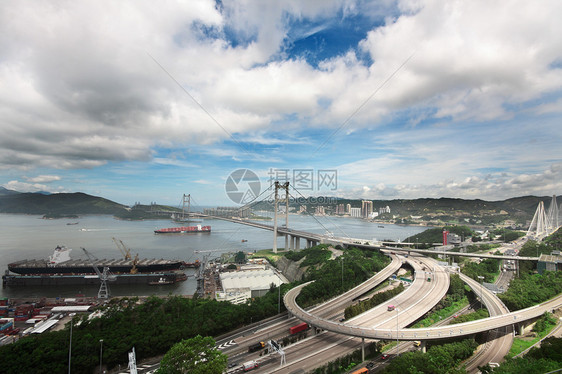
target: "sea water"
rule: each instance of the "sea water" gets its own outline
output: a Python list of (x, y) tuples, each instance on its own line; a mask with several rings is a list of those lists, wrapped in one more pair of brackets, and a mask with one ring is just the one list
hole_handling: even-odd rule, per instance
[[(211, 225), (212, 233), (178, 234), (155, 234), (154, 229), (178, 226), (170, 220), (123, 221), (108, 215), (90, 215), (72, 219), (45, 219), (36, 215), (0, 214), (0, 225), (2, 233), (0, 237), (0, 271), (3, 275), (8, 263), (26, 259), (47, 259), (57, 245), (72, 248), (71, 257), (88, 260), (81, 247), (99, 259), (113, 259), (123, 257), (113, 239), (121, 240), (134, 256), (138, 254), (139, 258), (176, 259), (188, 262), (201, 261), (205, 255), (210, 260), (220, 257), (222, 253), (242, 251), (246, 252), (272, 248), (273, 235), (271, 231), (219, 220), (206, 219), (201, 222), (192, 222), (185, 225)], [(367, 241), (388, 239), (398, 241), (425, 230), (426, 227), (383, 224), (348, 217), (289, 215), (289, 228), (339, 237), (361, 238)], [(189, 280), (171, 285), (108, 285), (113, 296), (135, 296), (176, 294), (191, 295), (196, 292), (196, 269), (185, 269)], [(0, 297), (73, 297), (77, 295), (95, 296), (98, 290), (96, 286), (75, 285), (60, 287), (12, 287), (0, 288)], [(282, 249), (285, 244), (284, 237), (279, 237), (277, 246)], [(260, 221), (272, 225), (273, 221)], [(299, 246), (304, 247), (304, 238)]]

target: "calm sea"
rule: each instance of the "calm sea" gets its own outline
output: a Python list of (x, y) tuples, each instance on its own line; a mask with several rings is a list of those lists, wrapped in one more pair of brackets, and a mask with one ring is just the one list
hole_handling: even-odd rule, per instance
[[(73, 249), (70, 257), (87, 259), (81, 248), (85, 248), (99, 259), (109, 259), (122, 257), (112, 238), (120, 239), (131, 251), (132, 256), (138, 253), (139, 258), (153, 258), (176, 259), (192, 262), (208, 254), (210, 258), (219, 257), (221, 253), (240, 251), (250, 251), (272, 248), (272, 232), (247, 226), (218, 220), (206, 220), (199, 223), (212, 226), (211, 234), (168, 235), (154, 234), (154, 229), (176, 226), (169, 220), (124, 221), (115, 219), (111, 216), (101, 215), (85, 216), (75, 219), (44, 220), (41, 216), (25, 215), (0, 214), (0, 225), (2, 233), (0, 240), (0, 273), (4, 273), (8, 263), (25, 259), (46, 259), (58, 244)], [(289, 215), (289, 227), (300, 230), (324, 234), (329, 232), (336, 236), (363, 238), (369, 240), (380, 239), (402, 240), (409, 236), (425, 230), (426, 227), (387, 225), (383, 225), (353, 218), (329, 217), (316, 217)], [(165, 286), (110, 286), (111, 294), (117, 296), (138, 296), (156, 294), (193, 294), (196, 289), (195, 270), (189, 269), (185, 271), (189, 277), (187, 281)], [(97, 293), (97, 287), (68, 286), (51, 288), (43, 287), (15, 287), (0, 288), (0, 297), (70, 297), (82, 294), (94, 297)], [(278, 238), (278, 248), (284, 247), (284, 238)], [(303, 239), (301, 249), (305, 244)]]

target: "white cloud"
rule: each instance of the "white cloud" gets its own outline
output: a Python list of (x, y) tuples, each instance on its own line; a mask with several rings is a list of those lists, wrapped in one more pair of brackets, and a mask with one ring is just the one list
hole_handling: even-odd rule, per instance
[(39, 183), (30, 183), (13, 180), (2, 185), (4, 188), (20, 192), (39, 192), (41, 191), (54, 193), (61, 192), (68, 192), (64, 188), (60, 187), (54, 187)]
[(48, 183), (61, 180), (61, 176), (51, 175), (39, 175), (35, 177), (26, 177), (26, 181), (33, 183)]
[[(309, 163), (308, 142), (320, 143), (340, 125), (343, 131), (327, 141), (334, 143), (343, 134), (369, 144), (356, 153), (355, 144), (342, 153), (341, 177), (360, 192), (366, 177), (370, 191), (385, 195), (448, 191), (475, 195), (479, 188), (487, 193), (494, 187), (475, 170), (497, 168), (511, 171), (512, 182), (501, 184), (528, 188), (539, 179), (517, 175), (535, 176), (539, 170), (562, 159), (559, 149), (560, 129), (538, 117), (524, 124), (518, 117), (560, 114), (562, 44), (561, 1), (548, 0), (540, 4), (519, 0), (507, 2), (426, 0), (371, 2), (349, 0), (264, 2), (260, 0), (226, 1), (197, 0), (181, 3), (127, 2), (44, 1), (40, 3), (25, 0), (0, 4), (0, 140), (0, 169), (7, 174), (15, 169), (45, 173), (41, 169), (85, 169), (132, 161), (172, 164), (189, 169), (191, 162), (161, 155), (192, 147), (219, 163), (228, 158), (237, 162)], [(329, 27), (343, 18), (359, 14), (388, 15), (383, 26), (373, 28), (360, 44), (314, 66), (286, 53), (294, 38), (304, 37)], [(280, 149), (301, 145), (304, 150), (288, 153)], [(377, 139), (368, 131), (377, 128), (383, 134)], [(379, 145), (387, 152), (383, 157), (377, 152)], [(373, 63), (365, 63), (364, 54), (368, 54)], [(261, 147), (280, 151), (254, 151)], [(413, 52), (413, 57), (397, 71)]]

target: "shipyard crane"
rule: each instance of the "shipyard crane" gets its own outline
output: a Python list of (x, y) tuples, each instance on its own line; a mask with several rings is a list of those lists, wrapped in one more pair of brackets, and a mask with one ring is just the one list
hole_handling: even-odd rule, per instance
[(84, 252), (88, 258), (100, 280), (100, 288), (98, 292), (98, 299), (108, 299), (110, 294), (109, 289), (107, 285), (107, 281), (115, 281), (116, 279), (115, 275), (111, 274), (108, 267), (104, 267), (102, 273), (96, 265), (93, 259), (94, 256), (89, 253), (85, 248), (81, 247)]
[(134, 259), (132, 257), (130, 253), (130, 249), (122, 242), (123, 241), (112, 236), (112, 238), (125, 260), (130, 260), (132, 263), (132, 267), (130, 271), (131, 274), (135, 274), (139, 271), (138, 270), (136, 266), (138, 262), (138, 254), (136, 255)]

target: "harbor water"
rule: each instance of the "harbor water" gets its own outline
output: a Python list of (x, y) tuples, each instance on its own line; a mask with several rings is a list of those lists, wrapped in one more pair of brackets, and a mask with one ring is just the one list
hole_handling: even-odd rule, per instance
[[(154, 234), (155, 229), (177, 226), (170, 220), (122, 221), (108, 215), (98, 215), (84, 216), (74, 219), (44, 219), (40, 216), (32, 215), (0, 214), (0, 224), (2, 228), (2, 234), (0, 242), (0, 271), (3, 275), (9, 263), (26, 259), (47, 259), (58, 244), (73, 249), (70, 257), (88, 260), (81, 247), (99, 259), (112, 259), (123, 257), (112, 238), (120, 240), (130, 249), (132, 257), (138, 254), (139, 258), (178, 259), (188, 262), (193, 262), (207, 256), (211, 259), (219, 257), (222, 253), (242, 251), (253, 251), (272, 248), (272, 232), (235, 223), (207, 219), (202, 222), (193, 222), (188, 225), (204, 224), (212, 227), (212, 233), (180, 234)], [(289, 215), (289, 227), (300, 230), (343, 237), (362, 238), (366, 240), (391, 240), (398, 241), (427, 229), (419, 226), (403, 226), (376, 223), (354, 218)], [(172, 285), (140, 285), (128, 286), (110, 285), (111, 294), (115, 296), (136, 296), (176, 294), (191, 295), (196, 291), (195, 269), (185, 269), (189, 280)], [(94, 286), (65, 286), (61, 287), (12, 287), (0, 288), (0, 297), (73, 297), (77, 295), (96, 296), (98, 289)], [(284, 237), (279, 237), (278, 248), (284, 248)], [(305, 246), (305, 241), (301, 239), (301, 248)], [(272, 220), (265, 223), (272, 224)]]

